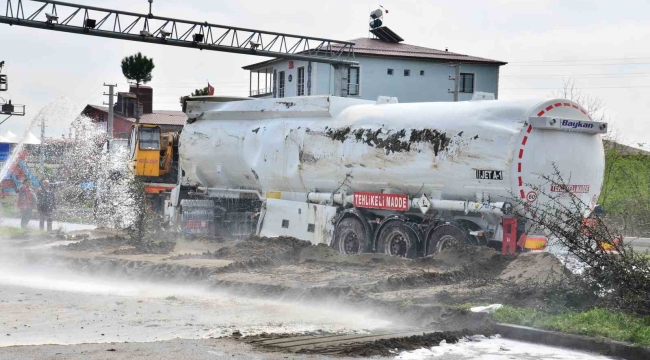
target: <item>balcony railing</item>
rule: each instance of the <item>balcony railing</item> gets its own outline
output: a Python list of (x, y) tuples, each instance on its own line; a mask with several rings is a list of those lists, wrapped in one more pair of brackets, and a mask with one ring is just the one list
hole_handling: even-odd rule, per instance
[(254, 89), (250, 91), (250, 96), (253, 97), (264, 96), (268, 95), (272, 95), (273, 91), (274, 90), (270, 87), (266, 88)]

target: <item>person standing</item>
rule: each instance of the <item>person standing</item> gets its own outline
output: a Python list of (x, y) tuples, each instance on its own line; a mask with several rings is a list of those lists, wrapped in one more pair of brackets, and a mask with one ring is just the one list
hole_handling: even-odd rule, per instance
[(36, 195), (34, 191), (31, 187), (31, 182), (29, 179), (25, 179), (19, 191), (18, 204), (18, 208), (20, 209), (21, 217), (21, 228), (27, 228), (28, 223), (31, 219), (32, 211), (36, 203)]
[(44, 223), (47, 222), (47, 231), (52, 231), (52, 214), (56, 207), (55, 193), (53, 188), (50, 184), (49, 180), (45, 179), (42, 183), (41, 188), (39, 189), (37, 198), (38, 202), (37, 206), (39, 214), (39, 229), (42, 230), (44, 229)]

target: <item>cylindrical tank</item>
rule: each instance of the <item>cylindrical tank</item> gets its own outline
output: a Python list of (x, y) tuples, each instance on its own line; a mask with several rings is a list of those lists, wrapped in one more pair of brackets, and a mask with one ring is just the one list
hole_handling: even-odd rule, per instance
[(577, 104), (564, 99), (546, 100), (452, 102), (394, 104), (330, 97), (280, 98), (221, 103), (195, 102), (188, 105), (188, 123), (181, 134), (180, 153), (184, 174), (183, 183), (218, 188), (252, 189), (262, 192), (275, 191), (299, 193), (349, 191), (406, 193), (414, 196), (424, 194), (441, 199), (476, 201), (477, 197), (489, 196), (491, 201), (506, 201), (519, 197), (531, 202), (541, 201), (539, 192), (549, 194), (560, 191), (541, 177), (554, 175), (556, 169), (585, 204), (595, 205), (602, 185), (604, 168), (604, 152), (601, 139), (587, 113)]
[(373, 19), (377, 19), (382, 17), (383, 15), (383, 11), (381, 9), (377, 9), (372, 11), (371, 10), (370, 17)]

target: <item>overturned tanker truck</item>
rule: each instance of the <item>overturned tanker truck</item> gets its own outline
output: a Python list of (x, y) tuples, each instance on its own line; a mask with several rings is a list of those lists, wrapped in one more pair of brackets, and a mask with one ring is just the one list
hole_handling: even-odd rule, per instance
[(535, 190), (539, 185), (547, 195), (556, 190), (541, 179), (540, 175), (551, 175), (556, 168), (570, 179), (570, 187), (587, 204), (595, 207), (603, 180), (604, 152), (600, 134), (607, 132), (607, 124), (594, 121), (578, 104), (564, 99), (546, 100), (446, 102), (398, 104), (395, 98), (379, 97), (378, 102), (330, 96), (313, 96), (275, 99), (193, 98), (186, 105), (187, 122), (181, 135), (179, 182), (170, 195), (171, 218), (188, 234), (242, 235), (251, 233), (268, 237), (288, 236), (332, 246), (342, 253), (376, 252), (408, 257), (432, 254), (455, 242), (492, 246), (509, 253), (524, 248), (543, 248), (546, 243), (543, 231), (535, 229), (527, 219), (526, 203), (539, 203), (549, 200)]

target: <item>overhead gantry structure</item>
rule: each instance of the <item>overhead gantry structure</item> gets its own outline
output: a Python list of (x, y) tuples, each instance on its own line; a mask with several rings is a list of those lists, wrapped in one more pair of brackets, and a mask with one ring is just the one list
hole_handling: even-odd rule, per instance
[[(329, 39), (237, 27), (157, 16), (151, 13), (152, 0), (150, 0), (149, 14), (143, 14), (49, 0), (4, 0), (6, 4), (4, 16), (0, 14), (0, 23), (56, 31), (164, 45), (278, 58), (311, 61), (340, 65), (355, 65), (353, 50), (354, 43)], [(25, 16), (25, 7), (27, 3), (40, 3), (31, 14)]]
[[(46, 30), (171, 46), (286, 59), (328, 63), (334, 68), (333, 94), (346, 97), (348, 67), (359, 64), (354, 59), (354, 43), (352, 42), (245, 28), (157, 16), (152, 14), (151, 9), (153, 0), (149, 0), (149, 14), (144, 14), (49, 0), (0, 0), (0, 4), (6, 3), (4, 16), (0, 14), (0, 23)], [(26, 4), (31, 8), (26, 17)]]

